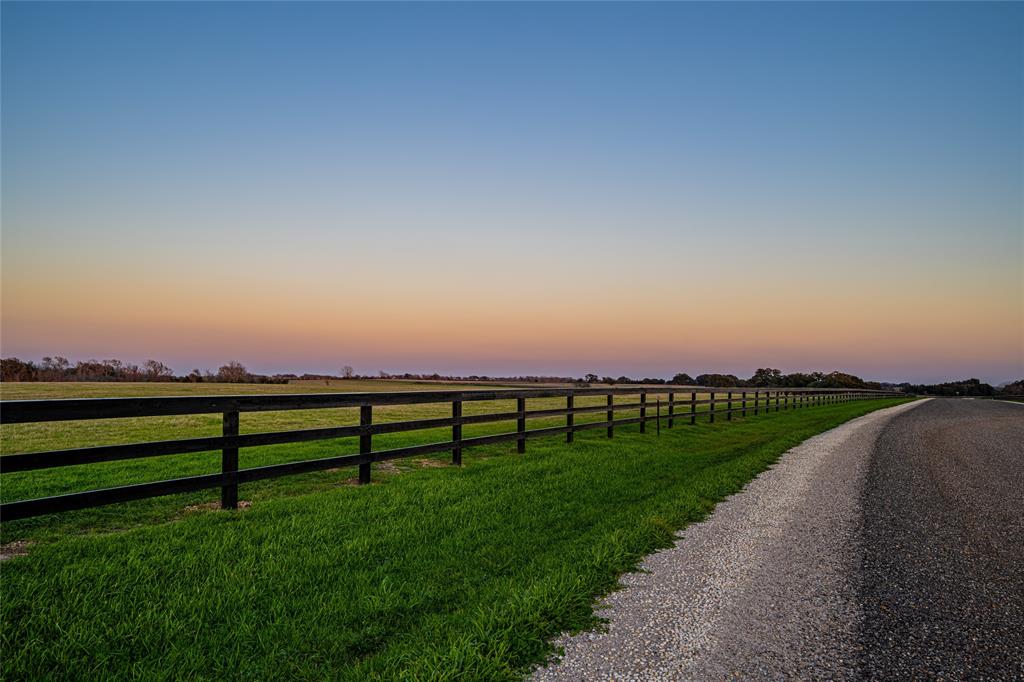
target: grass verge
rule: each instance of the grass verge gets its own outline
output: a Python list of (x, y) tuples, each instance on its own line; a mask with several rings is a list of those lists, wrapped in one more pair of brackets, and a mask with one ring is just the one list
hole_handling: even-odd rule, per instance
[(516, 680), (550, 653), (549, 640), (560, 632), (594, 626), (592, 603), (645, 555), (672, 542), (674, 531), (703, 517), (717, 501), (739, 489), (786, 450), (810, 436), (872, 410), (903, 401), (879, 399), (664, 430), (660, 437), (623, 427), (612, 441), (595, 432), (581, 432), (571, 447), (555, 439), (532, 440), (526, 456), (500, 456), (507, 448), (479, 448), (464, 468), (420, 468), (383, 478), (379, 484), (267, 499), (238, 512), (210, 511), (123, 532), (74, 536), (39, 544), (27, 555), (4, 562), (0, 571), (2, 674), (6, 679), (167, 679), (171, 678), (481, 680)]

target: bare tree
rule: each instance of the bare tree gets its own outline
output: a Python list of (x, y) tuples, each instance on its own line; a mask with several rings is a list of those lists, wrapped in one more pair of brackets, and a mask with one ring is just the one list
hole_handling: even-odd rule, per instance
[(341, 374), (342, 378), (347, 379), (352, 379), (354, 376), (354, 369), (350, 366), (347, 365), (341, 368)]
[(145, 362), (143, 366), (146, 377), (150, 380), (166, 380), (173, 377), (173, 370), (157, 360), (150, 359)]
[(230, 361), (225, 365), (220, 367), (216, 376), (216, 380), (220, 382), (231, 383), (244, 383), (249, 380), (250, 375), (244, 365), (237, 361)]

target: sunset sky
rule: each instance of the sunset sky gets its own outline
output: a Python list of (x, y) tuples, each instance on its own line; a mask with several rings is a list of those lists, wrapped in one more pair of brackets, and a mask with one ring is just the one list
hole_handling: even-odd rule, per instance
[(1012, 3), (590, 4), (2, 3), (2, 355), (22, 357), (159, 359), (181, 372), (240, 360), (252, 371), (389, 372), (669, 376), (679, 371), (749, 373), (765, 365), (788, 371), (842, 369), (873, 379), (928, 381), (976, 376), (991, 383), (1024, 377), (1024, 5)]

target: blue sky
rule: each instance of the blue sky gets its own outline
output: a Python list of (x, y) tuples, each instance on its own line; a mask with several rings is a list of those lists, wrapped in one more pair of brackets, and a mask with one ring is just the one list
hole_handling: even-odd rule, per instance
[[(972, 373), (1002, 381), (1024, 371), (1022, 206), (1024, 14), (1021, 4), (889, 3), (638, 4), (6, 3), (2, 4), (3, 354), (160, 357), (179, 368), (210, 366), (239, 354), (254, 368), (327, 370), (343, 363), (368, 371), (672, 373), (677, 370), (744, 371), (762, 365), (859, 371), (877, 377), (925, 379)], [(288, 327), (245, 324), (245, 342), (232, 342), (229, 330), (262, 313)], [(578, 354), (600, 329), (614, 329), (618, 342)], [(417, 344), (381, 316), (409, 322)], [(714, 300), (685, 296), (696, 281)], [(168, 342), (169, 330), (182, 330), (192, 344)], [(90, 315), (67, 301), (87, 294)]]

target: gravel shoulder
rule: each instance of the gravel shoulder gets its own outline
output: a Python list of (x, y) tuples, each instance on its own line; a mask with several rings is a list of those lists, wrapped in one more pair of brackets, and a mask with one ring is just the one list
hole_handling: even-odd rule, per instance
[(535, 671), (532, 680), (674, 680), (782, 677), (856, 679), (862, 666), (861, 587), (856, 579), (863, 552), (863, 490), (870, 471), (873, 445), (889, 421), (929, 403), (921, 401), (873, 412), (810, 439), (784, 454), (778, 463), (751, 482), (742, 492), (720, 503), (706, 520), (685, 529), (674, 547), (647, 557), (639, 572), (623, 576), (621, 589), (608, 596), (598, 613), (609, 620), (607, 630), (562, 637), (555, 643), (565, 650), (561, 661)]

